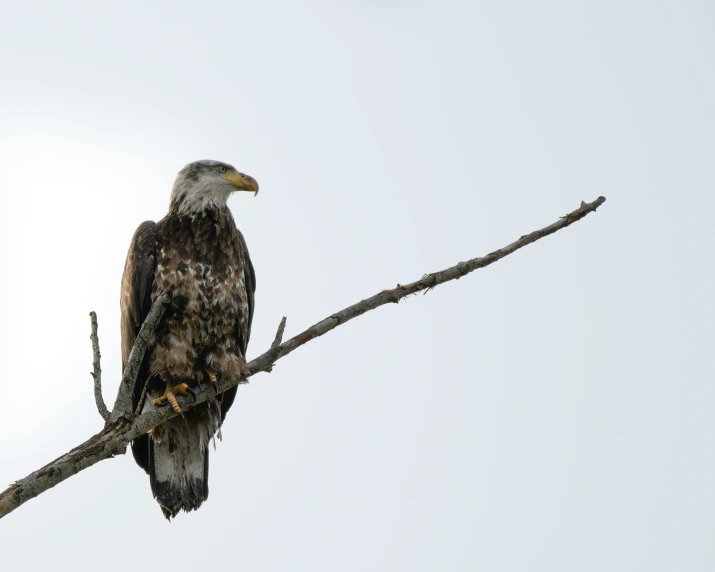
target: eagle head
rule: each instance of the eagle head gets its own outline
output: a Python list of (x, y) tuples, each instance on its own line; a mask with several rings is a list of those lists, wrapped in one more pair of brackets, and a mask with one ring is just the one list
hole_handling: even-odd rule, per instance
[(222, 162), (210, 160), (203, 160), (188, 164), (178, 173), (172, 189), (170, 209), (181, 214), (185, 213), (200, 212), (210, 208), (220, 208), (225, 206), (228, 198), (233, 191), (249, 191), (257, 194), (259, 186), (255, 179), (238, 171), (232, 166)]

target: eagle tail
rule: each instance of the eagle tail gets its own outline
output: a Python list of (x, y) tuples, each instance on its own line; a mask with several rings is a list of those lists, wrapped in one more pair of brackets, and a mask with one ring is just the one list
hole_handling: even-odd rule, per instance
[(160, 506), (165, 517), (169, 520), (177, 515), (181, 509), (187, 512), (198, 509), (208, 497), (209, 442), (214, 433), (210, 415), (192, 411), (168, 421), (153, 430), (149, 445), (149, 470), (152, 492)]

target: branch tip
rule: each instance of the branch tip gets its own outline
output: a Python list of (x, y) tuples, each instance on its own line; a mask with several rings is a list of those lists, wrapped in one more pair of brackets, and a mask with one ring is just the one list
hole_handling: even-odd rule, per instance
[(278, 327), (274, 340), (271, 346), (271, 348), (277, 347), (281, 344), (285, 329), (287, 320), (287, 317), (283, 316), (281, 320)]
[[(287, 317), (283, 316), (279, 324), (273, 343), (272, 343), (269, 351), (275, 352), (280, 345), (284, 334), (285, 326), (286, 328)], [(269, 373), (272, 372), (273, 367), (274, 363), (272, 361), (269, 366), (264, 370)], [(248, 379), (246, 377), (245, 382), (248, 383)]]
[(96, 312), (90, 311), (91, 331), (90, 339), (92, 343), (93, 357), (93, 371), (90, 372), (94, 381), (94, 393), (96, 406), (99, 414), (106, 423), (110, 419), (110, 414), (106, 406), (102, 395), (101, 382), (101, 367), (100, 363), (101, 359), (98, 336), (98, 322)]

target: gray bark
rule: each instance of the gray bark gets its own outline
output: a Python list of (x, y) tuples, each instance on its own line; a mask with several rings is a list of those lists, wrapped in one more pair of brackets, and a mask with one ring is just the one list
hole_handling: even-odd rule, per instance
[(98, 337), (98, 325), (96, 312), (90, 312), (91, 326), (91, 334), (90, 338), (92, 343), (93, 355), (93, 371), (91, 374), (94, 380), (94, 393), (96, 405), (99, 413), (106, 423), (110, 417), (110, 413), (106, 407), (102, 394), (101, 383), (101, 365), (100, 367), (101, 356)]

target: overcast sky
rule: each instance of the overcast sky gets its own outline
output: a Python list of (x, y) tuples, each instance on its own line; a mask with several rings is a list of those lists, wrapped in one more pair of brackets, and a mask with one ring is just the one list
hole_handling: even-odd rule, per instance
[(289, 335), (362, 298), (504, 245), (603, 194), (609, 200), (595, 215), (476, 274), (359, 318), (299, 350), (240, 390), (211, 461), (210, 498), (199, 511), (165, 522), (145, 475), (128, 455), (100, 463), (31, 501), (0, 521), (0, 567), (4, 570), (240, 569), (252, 571), (475, 570), (496, 571), (711, 571), (715, 568), (714, 273), (715, 5), (705, 1), (452, 1), (264, 2), (5, 2), (0, 16), (0, 489), (91, 437), (102, 425), (93, 402), (88, 312), (98, 311), (105, 398), (112, 403), (119, 377), (119, 283), (130, 238), (140, 222), (164, 216), (175, 173), (189, 161), (208, 158), (228, 161), (261, 183), (257, 199), (241, 193), (229, 202), (256, 266), (258, 289), (249, 358), (267, 349), (284, 314)]

